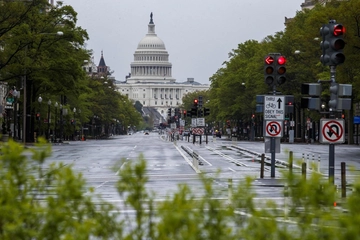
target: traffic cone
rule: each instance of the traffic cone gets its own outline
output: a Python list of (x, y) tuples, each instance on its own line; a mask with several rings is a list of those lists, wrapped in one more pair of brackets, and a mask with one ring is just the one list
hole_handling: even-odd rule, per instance
[(85, 141), (84, 136), (83, 134), (82, 137), (82, 141)]

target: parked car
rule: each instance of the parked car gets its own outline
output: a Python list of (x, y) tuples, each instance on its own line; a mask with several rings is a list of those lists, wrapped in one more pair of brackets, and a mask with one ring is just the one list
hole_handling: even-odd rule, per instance
[(149, 131), (147, 130), (145, 130), (144, 135), (149, 135)]

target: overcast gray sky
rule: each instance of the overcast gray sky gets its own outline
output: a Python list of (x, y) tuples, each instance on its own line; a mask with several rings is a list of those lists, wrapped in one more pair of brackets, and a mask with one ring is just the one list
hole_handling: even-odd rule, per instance
[(297, 11), (301, 10), (300, 6), (305, 0), (180, 0), (64, 0), (64, 5), (71, 5), (78, 14), (78, 25), (87, 30), (90, 39), (87, 43), (87, 48), (93, 50), (95, 62), (98, 65), (102, 50), (106, 64), (112, 69), (117, 80), (124, 80), (130, 69), (130, 64), (133, 60), (133, 56), (138, 44), (147, 32), (151, 13), (152, 11), (157, 36), (164, 41), (172, 67), (172, 74), (177, 82), (182, 82), (191, 77), (202, 83), (209, 84), (209, 78), (221, 67), (223, 62), (228, 60), (228, 53), (237, 48), (238, 44), (253, 39), (260, 41), (266, 37), (284, 29), (285, 17), (294, 17)]

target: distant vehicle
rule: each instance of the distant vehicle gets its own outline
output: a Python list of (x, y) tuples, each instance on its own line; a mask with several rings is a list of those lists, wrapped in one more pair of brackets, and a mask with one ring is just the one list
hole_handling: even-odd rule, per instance
[(147, 130), (145, 130), (144, 135), (149, 135), (149, 131)]
[(221, 132), (217, 130), (216, 131), (215, 133), (216, 137), (222, 138), (221, 137)]
[(183, 134), (183, 136), (190, 136), (190, 132), (188, 131), (184, 131)]
[(128, 132), (128, 135), (132, 135), (132, 132)]

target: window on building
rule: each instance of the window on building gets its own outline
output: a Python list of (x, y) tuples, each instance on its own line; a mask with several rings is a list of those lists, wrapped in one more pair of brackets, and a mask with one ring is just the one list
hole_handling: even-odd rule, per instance
[(146, 94), (143, 94), (143, 98), (146, 98)]

